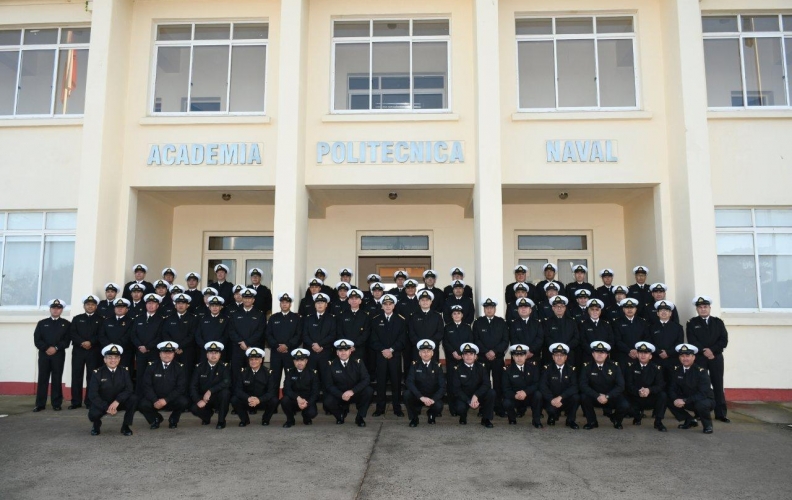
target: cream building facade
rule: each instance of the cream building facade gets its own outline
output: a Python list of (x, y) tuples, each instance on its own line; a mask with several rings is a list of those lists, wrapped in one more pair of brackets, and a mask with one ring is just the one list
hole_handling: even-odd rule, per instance
[(385, 2), (350, 0), (166, 0), (38, 1), (0, 1), (0, 148), (5, 189), (0, 197), (3, 278), (0, 287), (0, 393), (32, 393), (37, 370), (31, 332), (55, 294), (71, 305), (65, 317), (81, 312), (81, 296), (102, 293), (104, 282), (128, 282), (134, 263), (147, 263), (152, 280), (168, 265), (180, 273), (201, 272), (205, 286), (217, 261), (233, 266), (230, 282), (244, 281), (249, 267), (262, 266), (273, 291), (302, 292), (315, 267), (327, 268), (334, 284), (338, 268), (351, 267), (359, 285), (371, 271), (437, 269), (443, 287), (453, 266), (463, 267), (477, 298), (492, 296), (501, 301), (516, 262), (528, 264), (535, 282), (545, 261), (558, 264), (566, 282), (570, 263), (585, 263), (596, 287), (600, 268), (614, 268), (617, 284), (631, 285), (633, 265), (649, 266), (649, 282), (666, 282), (684, 320), (694, 314), (693, 295), (710, 294), (731, 335), (726, 358), (726, 394), (732, 399), (792, 399), (792, 372), (776, 369), (792, 342), (792, 181), (790, 174), (792, 118), (787, 72), (792, 70), (792, 3), (780, 0), (557, 0), (448, 0)]

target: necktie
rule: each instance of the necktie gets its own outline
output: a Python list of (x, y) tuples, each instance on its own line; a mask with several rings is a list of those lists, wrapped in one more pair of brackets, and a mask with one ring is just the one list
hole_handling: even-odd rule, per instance
[(598, 366), (598, 369), (601, 373), (602, 371), (603, 366), (602, 368), (602, 366)]
[(425, 364), (426, 369), (428, 370), (429, 368), (429, 364)]
[(165, 363), (164, 365), (164, 369), (167, 369), (169, 365), (169, 363)]
[(559, 378), (563, 377), (562, 376), (563, 369), (564, 368), (560, 367), (558, 369), (559, 374)]
[(342, 367), (345, 369), (347, 365), (347, 363), (346, 362), (342, 362)]
[(521, 372), (525, 371), (523, 370), (523, 366), (518, 366), (520, 372)]

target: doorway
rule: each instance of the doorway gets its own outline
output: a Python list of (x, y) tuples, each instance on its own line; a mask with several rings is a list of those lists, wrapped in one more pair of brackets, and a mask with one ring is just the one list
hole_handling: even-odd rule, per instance
[(250, 283), (249, 270), (255, 267), (262, 270), (262, 284), (272, 289), (273, 236), (265, 233), (209, 233), (205, 233), (204, 270), (207, 284), (216, 280), (214, 268), (217, 264), (225, 264), (229, 269), (227, 280), (236, 284), (246, 285)]

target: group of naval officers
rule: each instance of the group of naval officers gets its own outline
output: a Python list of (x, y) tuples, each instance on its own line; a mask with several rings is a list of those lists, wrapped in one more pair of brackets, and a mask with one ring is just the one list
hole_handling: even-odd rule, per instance
[[(235, 285), (226, 279), (229, 268), (221, 263), (213, 268), (217, 279), (200, 289), (201, 274), (188, 272), (184, 285), (175, 284), (176, 271), (168, 266), (154, 283), (146, 281), (147, 265), (133, 265), (134, 280), (122, 286), (107, 282), (102, 299), (91, 293), (82, 300), (84, 311), (68, 321), (62, 317), (63, 299), (49, 301), (49, 317), (38, 322), (34, 333), (39, 375), (34, 413), (45, 410), (49, 383), (52, 410), (60, 411), (63, 401), (61, 382), (67, 348), (71, 347), (71, 410), (86, 406), (93, 436), (100, 434), (103, 417), (123, 412), (122, 434), (130, 436), (134, 413), (140, 411), (152, 430), (161, 427), (168, 412), (168, 428), (177, 428), (182, 412), (189, 411), (207, 426), (217, 414), (216, 429), (225, 429), (228, 411), (238, 416), (240, 428), (250, 425), (250, 415), (262, 412), (261, 424), (267, 427), (279, 406), (286, 418), (283, 428), (293, 427), (298, 411), (307, 426), (318, 415), (317, 402), (342, 425), (354, 403), (356, 425), (363, 427), (372, 402), (375, 418), (385, 413), (389, 397), (394, 415), (402, 417), (405, 404), (410, 427), (418, 427), (420, 414), (425, 410), (428, 424), (434, 424), (445, 408), (464, 425), (472, 409), (484, 427), (492, 428), (495, 414), (513, 425), (530, 410), (533, 427), (552, 426), (563, 417), (568, 428), (579, 429), (575, 415), (582, 406), (586, 430), (598, 428), (597, 407), (620, 430), (626, 417), (639, 426), (650, 410), (654, 429), (663, 432), (666, 409), (678, 420), (680, 430), (702, 425), (704, 433), (713, 433), (713, 418), (728, 423), (723, 383), (723, 354), (729, 339), (723, 321), (710, 314), (712, 299), (704, 294), (693, 298), (697, 314), (683, 326), (665, 283), (649, 283), (647, 266), (634, 267), (635, 284), (613, 285), (614, 271), (606, 268), (599, 273), (603, 283), (597, 289), (587, 281), (588, 267), (573, 264), (574, 281), (564, 284), (556, 279), (557, 267), (549, 262), (543, 267), (544, 280), (531, 284), (526, 265), (514, 267), (515, 281), (504, 289), (505, 318), (495, 315), (499, 300), (488, 296), (479, 302), (484, 314), (478, 317), (471, 287), (464, 282), (464, 269), (452, 267), (450, 285), (438, 289), (435, 270), (424, 271), (421, 285), (402, 270), (394, 272), (395, 286), (387, 290), (378, 274), (368, 274), (365, 292), (351, 283), (353, 271), (342, 267), (336, 286), (326, 285), (327, 269), (317, 268), (302, 298), (284, 291), (276, 296), (279, 310), (271, 313), (272, 293), (261, 281), (262, 269), (249, 269), (250, 285)], [(270, 353), (269, 369), (263, 365), (266, 348)], [(441, 346), (445, 354), (444, 367), (439, 355)]]

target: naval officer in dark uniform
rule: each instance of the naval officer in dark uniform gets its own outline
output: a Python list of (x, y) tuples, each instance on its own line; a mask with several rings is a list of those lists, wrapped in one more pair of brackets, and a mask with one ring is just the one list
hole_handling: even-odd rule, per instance
[(103, 416), (108, 415), (115, 416), (119, 410), (125, 411), (120, 433), (130, 437), (133, 433), (131, 427), (138, 400), (134, 392), (131, 378), (127, 368), (119, 366), (124, 347), (112, 344), (105, 347), (101, 352), (104, 357), (104, 366), (93, 371), (88, 390), (91, 403), (89, 408), (88, 417), (92, 424), (91, 435), (99, 435)]
[(434, 424), (437, 416), (442, 413), (443, 405), (442, 399), (446, 391), (446, 378), (440, 364), (433, 359), (437, 345), (432, 339), (420, 339), (416, 345), (416, 351), (419, 356), (419, 360), (413, 361), (407, 375), (406, 383), (407, 389), (404, 396), (408, 415), (410, 420), (409, 427), (416, 427), (419, 422), (419, 416), (423, 407), (427, 408), (428, 424)]

